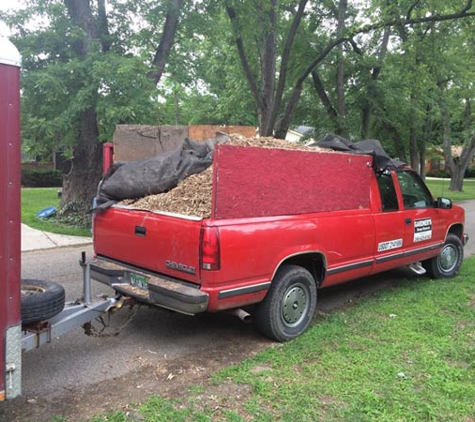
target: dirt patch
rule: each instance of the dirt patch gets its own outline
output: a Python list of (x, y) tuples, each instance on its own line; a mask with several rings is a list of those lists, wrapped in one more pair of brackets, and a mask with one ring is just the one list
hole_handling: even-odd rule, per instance
[[(194, 355), (165, 361), (155, 365), (145, 361), (139, 370), (130, 373), (126, 376), (95, 384), (79, 389), (65, 389), (46, 397), (39, 397), (35, 399), (20, 398), (0, 404), (0, 422), (50, 421), (58, 415), (69, 422), (83, 421), (106, 412), (113, 412), (119, 410), (130, 413), (131, 418), (142, 401), (152, 395), (158, 395), (164, 398), (172, 398), (183, 397), (190, 386), (203, 386), (203, 405), (227, 406), (226, 397), (235, 397), (236, 385), (231, 382), (219, 387), (219, 395), (210, 379), (211, 374), (220, 369), (240, 362), (273, 344), (263, 337), (261, 341), (246, 343), (237, 343), (229, 338), (229, 347), (220, 346), (208, 349), (199, 356)], [(229, 388), (230, 395), (223, 394), (223, 388)], [(247, 394), (244, 386), (240, 394)]]
[[(137, 200), (124, 200), (120, 204), (130, 205), (137, 209), (153, 211), (163, 211), (173, 213), (209, 218), (211, 214), (211, 206), (212, 178), (213, 172), (212, 168), (209, 168), (200, 173), (192, 175), (180, 182), (177, 187), (165, 193), (155, 195), (151, 195)], [(231, 135), (227, 144), (236, 146), (247, 147), (275, 148), (279, 149), (296, 150), (302, 150), (316, 152), (329, 151), (318, 147), (310, 147), (273, 138), (265, 137), (246, 138), (239, 135)]]

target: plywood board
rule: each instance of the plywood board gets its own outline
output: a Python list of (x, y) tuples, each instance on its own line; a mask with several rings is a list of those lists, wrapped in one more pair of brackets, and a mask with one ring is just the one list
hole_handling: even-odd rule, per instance
[(216, 137), (218, 133), (235, 134), (239, 134), (245, 137), (252, 137), (256, 136), (256, 128), (252, 126), (231, 126), (209, 125), (193, 125), (189, 127), (189, 138), (196, 140), (204, 140), (210, 138)]
[(188, 136), (188, 130), (187, 126), (175, 126), (167, 125), (159, 126), (137, 125), (118, 125), (113, 136), (114, 146), (114, 161), (133, 161), (157, 155), (167, 151), (176, 149), (181, 141)]

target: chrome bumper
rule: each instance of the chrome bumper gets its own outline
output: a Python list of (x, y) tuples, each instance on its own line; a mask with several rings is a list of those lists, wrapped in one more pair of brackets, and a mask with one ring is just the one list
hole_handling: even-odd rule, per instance
[[(136, 268), (102, 258), (97, 258), (87, 263), (90, 267), (90, 277), (98, 281), (108, 285), (116, 291), (121, 294), (132, 297), (142, 302), (172, 310), (178, 312), (191, 315), (204, 312), (207, 310), (209, 298), (208, 294), (199, 290), (198, 287), (192, 287), (172, 278), (168, 278)], [(133, 279), (137, 276), (146, 280), (146, 285), (134, 285)]]

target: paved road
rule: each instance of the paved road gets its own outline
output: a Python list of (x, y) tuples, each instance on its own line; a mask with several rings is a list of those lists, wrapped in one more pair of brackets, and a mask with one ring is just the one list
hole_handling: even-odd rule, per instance
[[(270, 342), (260, 336), (251, 325), (246, 325), (236, 318), (226, 314), (198, 317), (190, 317), (155, 308), (141, 307), (129, 321), (127, 308), (113, 315), (107, 334), (115, 333), (117, 328), (124, 326), (118, 335), (107, 337), (89, 337), (78, 329), (39, 349), (26, 353), (23, 360), (23, 397), (17, 408), (31, 406), (31, 416), (40, 421), (43, 416), (47, 421), (52, 415), (48, 411), (57, 412), (62, 406), (69, 409), (73, 404), (79, 408), (86, 405), (88, 399), (83, 389), (95, 390), (96, 404), (90, 394), (91, 408), (102, 408), (107, 402), (107, 388), (117, 386), (122, 394), (126, 390), (132, 399), (137, 398), (133, 391), (142, 389), (145, 395), (157, 388), (158, 383), (166, 382), (159, 369), (176, 361), (173, 372), (179, 373), (186, 364), (193, 365), (192, 374), (217, 364), (238, 361), (247, 354), (268, 346)], [(89, 247), (73, 247), (22, 253), (22, 278), (43, 278), (63, 284), (67, 292), (67, 300), (74, 300), (82, 295), (82, 274), (78, 263), (82, 249), (91, 255), (93, 249)], [(394, 278), (386, 276), (374, 277), (320, 294), (319, 310), (328, 311), (384, 287), (384, 279)], [(463, 205), (467, 212), (467, 232), (472, 236), (466, 248), (466, 255), (475, 254), (475, 201), (465, 201)], [(105, 286), (94, 282), (93, 294), (110, 293)], [(114, 394), (119, 394), (118, 390), (109, 394), (111, 401)], [(65, 398), (68, 393), (77, 399)], [(2, 420), (2, 411), (0, 407), (0, 420)], [(104, 399), (104, 403), (96, 402)]]

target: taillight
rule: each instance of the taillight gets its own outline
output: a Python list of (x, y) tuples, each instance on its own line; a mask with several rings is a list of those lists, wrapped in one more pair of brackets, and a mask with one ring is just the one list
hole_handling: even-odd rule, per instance
[(214, 227), (201, 227), (201, 234), (200, 261), (202, 270), (213, 271), (220, 269), (220, 250), (219, 233), (218, 228)]

